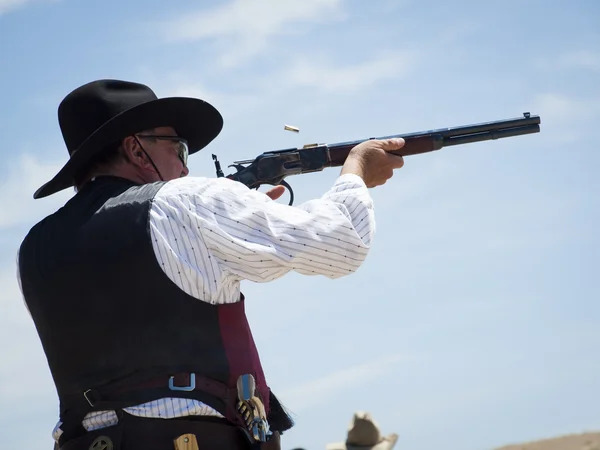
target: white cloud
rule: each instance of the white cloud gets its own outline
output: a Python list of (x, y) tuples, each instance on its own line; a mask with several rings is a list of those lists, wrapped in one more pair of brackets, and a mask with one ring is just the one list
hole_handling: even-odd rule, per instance
[(567, 67), (589, 69), (596, 70), (600, 70), (600, 52), (588, 50), (577, 50), (565, 54), (559, 57), (558, 60), (559, 64)]
[(166, 77), (168, 81), (157, 79), (154, 85), (156, 91), (165, 96), (186, 96), (204, 99), (215, 106), (229, 119), (234, 115), (245, 114), (270, 101), (278, 101), (282, 96), (288, 101), (294, 97), (294, 90), (302, 86), (332, 93), (347, 93), (366, 89), (383, 80), (400, 77), (414, 69), (417, 62), (416, 52), (381, 52), (371, 59), (354, 64), (333, 64), (326, 61), (331, 61), (331, 55), (324, 54), (315, 61), (315, 55), (296, 58), (286, 66), (290, 68), (266, 76), (262, 75), (257, 78), (252, 91), (231, 93), (212, 89), (186, 75), (173, 73)]
[(315, 87), (323, 90), (337, 92), (348, 92), (366, 88), (382, 80), (400, 77), (414, 69), (417, 62), (417, 53), (412, 51), (391, 51), (382, 53), (372, 59), (345, 65), (327, 63), (331, 58), (323, 58), (319, 61), (315, 61), (314, 57), (297, 59), (291, 66), (285, 77), (293, 86), (306, 86)]
[(600, 112), (600, 97), (592, 95), (585, 98), (568, 95), (558, 92), (546, 92), (535, 97), (533, 110), (540, 115), (542, 120), (541, 127), (544, 136), (550, 138), (555, 142), (559, 141), (561, 144), (573, 142), (579, 140), (584, 136), (594, 130), (590, 126)]
[(593, 133), (596, 119), (600, 111), (600, 97), (594, 92), (584, 95), (575, 95), (557, 91), (546, 91), (534, 96), (529, 110), (541, 117), (541, 131), (540, 136), (536, 138), (555, 145), (566, 145), (585, 140)]
[(9, 11), (17, 8), (31, 2), (33, 0), (0, 0), (0, 15)]
[(0, 0), (0, 16), (16, 9), (24, 6), (28, 4), (38, 0)]
[(209, 89), (197, 81), (185, 80), (181, 80), (178, 82), (173, 83), (173, 88), (167, 90), (167, 95), (200, 98), (210, 103), (218, 109), (228, 120), (242, 113), (246, 113), (256, 107), (265, 98), (256, 93), (241, 93), (233, 94)]
[[(10, 264), (3, 266), (0, 272), (0, 340), (2, 344), (0, 372), (0, 398), (3, 405), (10, 406), (0, 413), (0, 421), (3, 425), (3, 439), (8, 440), (2, 448), (40, 448), (52, 446), (51, 432), (57, 419), (56, 413), (58, 402), (56, 392), (44, 353), (34, 325), (25, 307), (16, 277), (16, 266), (12, 254), (9, 260)], [(32, 428), (25, 424), (31, 419), (37, 424)]]
[(73, 194), (73, 190), (66, 190), (43, 199), (33, 200), (33, 193), (45, 182), (51, 179), (58, 171), (62, 165), (61, 163), (43, 164), (29, 153), (24, 152), (16, 162), (8, 167), (9, 173), (0, 184), (0, 191), (10, 194), (0, 197), (0, 229), (23, 224), (32, 224), (32, 222), (40, 219), (60, 206)]
[[(16, 256), (15, 254), (14, 262), (6, 267), (4, 269), (0, 274), (0, 304), (3, 308), (3, 312), (2, 317), (12, 324), (24, 324), (23, 320), (26, 316), (22, 313), (26, 311), (23, 303), (19, 301), (21, 295), (16, 276), (17, 272), (16, 265)], [(4, 307), (10, 304), (11, 306), (5, 309)], [(18, 308), (14, 308), (16, 304)]]
[(404, 359), (403, 355), (395, 354), (377, 360), (340, 370), (322, 377), (283, 391), (281, 397), (286, 403), (293, 404), (295, 411), (312, 407), (317, 406), (338, 393), (348, 391), (349, 388), (368, 382), (371, 382), (391, 370), (394, 364)]
[[(298, 88), (316, 91), (320, 95), (364, 92), (387, 80), (396, 80), (416, 70), (420, 59), (417, 51), (381, 51), (367, 59), (354, 62), (331, 62), (335, 55), (323, 49), (318, 56), (307, 54), (286, 59), (281, 64), (282, 69), (267, 73), (246, 72), (245, 81), (250, 87), (238, 87), (232, 90), (222, 89), (210, 83), (199, 80), (197, 76), (179, 71), (172, 71), (165, 75), (159, 76), (149, 69), (143, 67), (144, 77), (159, 97), (172, 96), (180, 96), (200, 98), (209, 102), (219, 110), (228, 124), (234, 123), (237, 117), (243, 117), (246, 124), (259, 113), (264, 118), (273, 111), (282, 109), (284, 104), (296, 103), (295, 113), (304, 108), (314, 108), (303, 103), (305, 93)], [(303, 145), (304, 141), (297, 143)]]
[(201, 98), (216, 106), (228, 120), (236, 116), (255, 112), (257, 108), (273, 102), (279, 103), (281, 98), (291, 101), (302, 99), (295, 97), (295, 89), (300, 87), (311, 88), (330, 93), (348, 93), (367, 89), (384, 80), (401, 77), (414, 70), (419, 61), (415, 51), (389, 51), (382, 52), (370, 59), (353, 64), (333, 64), (331, 54), (323, 53), (319, 57), (311, 56), (296, 57), (286, 65), (286, 69), (270, 74), (257, 76), (251, 91), (246, 91), (231, 93), (210, 88), (196, 79), (184, 74), (173, 72), (165, 77), (160, 78), (149, 75), (154, 80), (151, 84), (160, 96), (183, 96)]
[(558, 70), (565, 71), (565, 70), (588, 71), (600, 71), (600, 52), (595, 50), (587, 49), (575, 49), (556, 55), (554, 54), (537, 57), (533, 62), (538, 70), (554, 72)]
[[(18, 284), (16, 261), (8, 265), (0, 274), (0, 313), (2, 320), (0, 339), (7, 344), (2, 350), (2, 367), (0, 371), (0, 397), (8, 404), (25, 401), (30, 402), (35, 396), (53, 396), (53, 389), (52, 382), (38, 336), (23, 300)], [(15, 383), (15, 374), (19, 374), (19, 383)], [(14, 339), (18, 335), (18, 339)]]
[(561, 93), (551, 92), (538, 95), (535, 101), (536, 106), (546, 117), (550, 116), (553, 118), (562, 119), (577, 115), (595, 107), (594, 103), (584, 100), (574, 98)]
[(266, 49), (270, 38), (275, 36), (293, 32), (293, 26), (335, 20), (341, 17), (341, 0), (314, 0), (292, 1), (270, 0), (237, 0), (214, 9), (188, 13), (171, 21), (166, 28), (167, 40), (192, 40), (213, 38), (223, 45), (220, 61), (224, 66), (232, 67), (248, 59)]
[(379, 0), (376, 6), (381, 14), (393, 14), (398, 12), (400, 10), (410, 5), (410, 1), (406, 0)]

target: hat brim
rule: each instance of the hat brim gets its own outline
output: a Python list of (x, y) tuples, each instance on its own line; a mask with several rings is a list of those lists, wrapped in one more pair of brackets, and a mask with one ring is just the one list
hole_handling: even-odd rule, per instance
[(383, 438), (379, 443), (378, 443), (373, 446), (359, 446), (348, 444), (346, 442), (342, 442), (327, 444), (326, 450), (391, 450), (395, 445), (398, 439), (398, 434), (393, 433)]
[(223, 119), (220, 113), (210, 104), (200, 99), (181, 97), (167, 97), (140, 104), (117, 115), (107, 122), (86, 139), (71, 155), (70, 159), (62, 168), (55, 177), (40, 187), (34, 194), (34, 199), (45, 197), (72, 186), (75, 174), (86, 166), (91, 160), (108, 146), (121, 140), (128, 136), (141, 131), (162, 126), (168, 126), (173, 127), (179, 136), (187, 140), (190, 154), (197, 152), (206, 146), (221, 132), (223, 125)]

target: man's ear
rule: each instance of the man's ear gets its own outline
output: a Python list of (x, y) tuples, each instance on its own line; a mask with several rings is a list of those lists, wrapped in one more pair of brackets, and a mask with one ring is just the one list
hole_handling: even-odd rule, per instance
[(148, 164), (147, 163), (144, 153), (133, 136), (128, 136), (122, 141), (121, 148), (122, 146), (123, 155), (127, 161), (137, 166), (144, 167)]

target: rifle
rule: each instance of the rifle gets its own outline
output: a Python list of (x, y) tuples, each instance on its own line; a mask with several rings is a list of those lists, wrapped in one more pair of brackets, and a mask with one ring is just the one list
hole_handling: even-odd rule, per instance
[[(257, 188), (264, 184), (275, 185), (283, 185), (291, 192), (289, 205), (293, 205), (294, 195), (290, 185), (284, 179), (288, 176), (321, 171), (325, 168), (342, 166), (352, 148), (365, 140), (357, 140), (333, 144), (309, 144), (302, 147), (265, 152), (254, 159), (237, 161), (227, 167), (235, 167), (237, 172), (226, 177), (240, 182), (251, 188)], [(540, 131), (540, 117), (524, 112), (523, 117), (483, 123), (404, 134), (393, 135), (369, 139), (378, 139), (405, 138), (405, 144), (401, 149), (389, 152), (403, 157), (438, 150), (444, 147), (535, 133)], [(212, 155), (218, 177), (224, 177), (217, 156)]]

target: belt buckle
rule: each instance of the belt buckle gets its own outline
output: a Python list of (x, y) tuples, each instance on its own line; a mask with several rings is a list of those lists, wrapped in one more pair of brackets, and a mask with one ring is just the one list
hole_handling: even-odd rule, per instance
[(190, 373), (189, 378), (190, 378), (190, 382), (188, 386), (176, 386), (174, 383), (174, 376), (170, 376), (168, 383), (168, 386), (170, 390), (177, 391), (193, 391), (196, 387), (196, 377), (195, 373)]
[(237, 407), (238, 411), (242, 416), (248, 432), (251, 438), (259, 442), (266, 442), (272, 434), (269, 427), (263, 402), (256, 394), (256, 383), (252, 374), (244, 374), (239, 377), (237, 383), (238, 398)]

